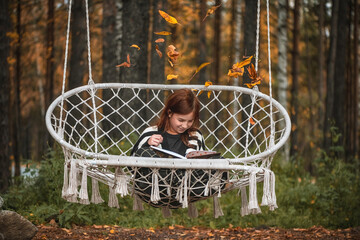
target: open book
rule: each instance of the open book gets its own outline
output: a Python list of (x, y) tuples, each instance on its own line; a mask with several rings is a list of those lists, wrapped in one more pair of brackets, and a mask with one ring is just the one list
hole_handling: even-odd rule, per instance
[(220, 153), (213, 151), (193, 151), (189, 152), (186, 156), (183, 156), (175, 152), (157, 147), (153, 146), (149, 146), (157, 152), (160, 157), (168, 158), (169, 157), (185, 159), (189, 159), (193, 158), (198, 159), (204, 158), (203, 159), (215, 157), (220, 157)]

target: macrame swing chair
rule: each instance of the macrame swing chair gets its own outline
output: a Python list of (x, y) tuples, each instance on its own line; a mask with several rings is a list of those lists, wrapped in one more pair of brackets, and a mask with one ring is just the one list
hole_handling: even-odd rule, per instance
[[(261, 93), (256, 86), (252, 89), (235, 86), (212, 85), (207, 87), (200, 85), (180, 85), (117, 83), (103, 83), (95, 84), (92, 78), (88, 4), (86, 0), (86, 17), (89, 77), (88, 84), (65, 92), (65, 85), (67, 62), (72, 0), (69, 5), (63, 78), (62, 94), (51, 103), (46, 114), (46, 125), (51, 135), (62, 147), (65, 159), (62, 197), (68, 201), (86, 204), (92, 203), (96, 204), (104, 202), (100, 194), (98, 181), (109, 186), (108, 206), (119, 207), (117, 194), (121, 196), (132, 195), (134, 199), (133, 210), (143, 210), (142, 201), (156, 207), (161, 207), (165, 217), (171, 215), (170, 208), (188, 207), (190, 217), (196, 217), (197, 213), (194, 202), (205, 198), (214, 197), (214, 217), (223, 215), (218, 198), (225, 192), (236, 188), (241, 195), (241, 215), (261, 212), (257, 197), (257, 182), (263, 182), (262, 206), (267, 205), (272, 211), (277, 207), (275, 189), (275, 176), (270, 167), (275, 153), (284, 145), (290, 134), (291, 124), (288, 114), (281, 104), (272, 98), (269, 17), (269, 4), (267, 0), (267, 25), (269, 76), (269, 95)], [(208, 149), (222, 153), (223, 159), (184, 159), (129, 156), (132, 148), (142, 131), (149, 126), (159, 117), (166, 95), (180, 88), (196, 89), (201, 104), (200, 117), (200, 127)], [(258, 60), (260, 17), (260, 0), (258, 0), (255, 66), (257, 72)], [(88, 195), (87, 180), (89, 176), (92, 180), (91, 187), (91, 201)], [(210, 99), (205, 94), (199, 95), (200, 91), (211, 91)]]

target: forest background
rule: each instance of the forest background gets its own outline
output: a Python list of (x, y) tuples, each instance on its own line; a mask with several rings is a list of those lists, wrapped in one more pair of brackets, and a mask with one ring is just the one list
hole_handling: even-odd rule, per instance
[[(224, 204), (228, 217), (212, 221), (201, 218), (193, 222), (180, 215), (172, 220), (160, 220), (155, 224), (168, 224), (174, 221), (183, 224), (202, 224), (216, 227), (231, 223), (235, 225), (250, 226), (261, 224), (278, 225), (288, 227), (318, 224), (330, 227), (359, 226), (360, 210), (356, 203), (360, 202), (359, 157), (360, 122), (359, 71), (359, 0), (280, 0), (270, 1), (271, 53), (273, 80), (273, 95), (291, 114), (292, 130), (288, 143), (274, 161), (274, 168), (277, 178), (280, 209), (274, 213), (234, 219), (233, 203), (236, 195), (225, 196)], [(104, 222), (108, 221), (129, 226), (142, 226), (154, 223), (153, 217), (149, 217), (149, 223), (138, 221), (140, 215), (126, 212), (132, 206), (127, 198), (123, 207), (114, 214), (104, 206), (96, 207), (65, 203), (61, 198), (62, 161), (59, 147), (48, 134), (44, 120), (47, 107), (60, 94), (63, 74), (68, 0), (22, 0), (14, 1), (0, 0), (0, 97), (1, 146), (0, 151), (0, 190), (5, 199), (5, 207), (21, 212), (36, 223), (47, 222), (52, 215), (63, 225)], [(122, 0), (89, 0), (93, 78), (95, 82), (121, 82), (183, 84), (202, 63), (209, 62), (194, 78), (191, 83), (200, 85), (210, 80), (213, 84), (244, 86), (244, 80), (230, 77), (226, 74), (234, 63), (242, 61), (244, 56), (255, 55), (257, 0), (231, 0), (225, 1), (187, 0), (183, 1), (167, 0), (132, 1)], [(72, 89), (88, 82), (85, 10), (84, 1), (75, 0), (73, 5), (69, 60), (66, 89)], [(265, 1), (261, 1), (262, 5), (260, 36), (259, 74), (263, 79), (259, 90), (268, 94), (267, 47)], [(174, 68), (169, 65), (165, 57), (160, 58), (156, 49), (164, 53), (169, 45), (174, 45), (181, 54), (181, 63)], [(159, 10), (165, 11), (176, 18), (181, 24), (171, 25), (159, 15)], [(115, 66), (126, 61), (127, 53), (136, 64), (129, 68)], [(206, 200), (201, 206), (205, 215), (209, 213)], [(133, 214), (134, 218), (125, 223), (121, 217)], [(155, 35), (159, 31), (167, 31), (173, 34), (166, 36)], [(166, 80), (169, 74), (178, 75), (177, 79)], [(208, 10), (218, 5), (213, 13), (207, 15)], [(164, 43), (154, 43), (159, 38), (164, 38)], [(156, 217), (155, 210), (148, 211)], [(99, 218), (92, 218), (95, 211)], [(134, 44), (141, 50), (130, 46)], [(24, 176), (34, 174), (29, 178)]]

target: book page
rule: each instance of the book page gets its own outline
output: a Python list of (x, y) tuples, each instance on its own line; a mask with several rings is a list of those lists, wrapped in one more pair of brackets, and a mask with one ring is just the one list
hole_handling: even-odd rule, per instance
[(157, 151), (160, 151), (161, 152), (177, 158), (185, 159), (187, 158), (175, 152), (168, 150), (153, 146), (149, 146), (152, 148)]

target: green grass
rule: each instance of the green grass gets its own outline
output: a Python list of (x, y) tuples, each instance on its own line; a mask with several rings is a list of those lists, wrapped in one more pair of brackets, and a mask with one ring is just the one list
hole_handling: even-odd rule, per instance
[[(217, 219), (213, 218), (212, 199), (203, 200), (196, 203), (199, 213), (199, 218), (192, 219), (187, 216), (187, 209), (172, 210), (173, 217), (166, 219), (162, 217), (161, 210), (144, 204), (145, 212), (132, 211), (132, 197), (119, 198), (120, 209), (107, 207), (107, 203), (84, 205), (67, 202), (61, 198), (61, 193), (63, 177), (63, 156), (61, 150), (58, 148), (49, 152), (41, 163), (41, 167), (37, 176), (29, 178), (22, 177), (17, 185), (13, 185), (3, 197), (5, 201), (4, 208), (17, 211), (35, 224), (46, 223), (52, 219), (56, 220), (61, 227), (70, 227), (74, 224), (79, 225), (105, 224), (109, 225), (114, 224), (126, 227), (161, 227), (175, 224), (187, 226), (204, 226), (214, 228), (220, 228), (232, 226), (253, 227), (262, 225), (289, 228), (307, 228), (315, 225), (319, 225), (329, 228), (346, 228), (360, 225), (360, 209), (358, 205), (360, 201), (360, 191), (359, 166), (354, 164), (347, 164), (341, 159), (330, 157), (320, 152), (318, 158), (313, 162), (316, 170), (316, 176), (311, 176), (302, 169), (302, 160), (298, 159), (290, 163), (286, 163), (279, 159), (274, 159), (272, 169), (276, 175), (276, 187), (277, 201), (279, 208), (272, 212), (266, 207), (261, 207), (262, 214), (241, 217), (240, 211), (241, 207), (241, 198), (237, 196), (237, 190), (222, 195), (220, 201), (225, 215)], [(108, 187), (100, 183), (100, 190), (103, 198), (107, 201)], [(262, 184), (258, 184), (258, 200), (261, 204)]]

